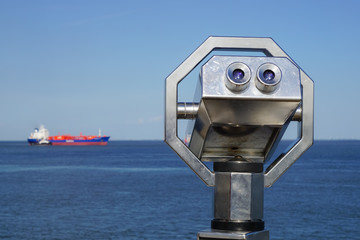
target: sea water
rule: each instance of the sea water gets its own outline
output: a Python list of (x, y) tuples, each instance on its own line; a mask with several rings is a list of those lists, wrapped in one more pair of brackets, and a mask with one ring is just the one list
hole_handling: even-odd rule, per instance
[[(24, 142), (0, 142), (0, 239), (165, 239), (196, 239), (197, 232), (209, 229), (212, 218), (212, 188), (207, 187), (181, 160), (166, 144), (160, 141), (110, 141), (107, 146), (29, 146)], [(265, 189), (264, 220), (272, 240), (279, 239), (360, 239), (360, 141), (316, 141), (309, 151), (302, 156), (271, 188)]]

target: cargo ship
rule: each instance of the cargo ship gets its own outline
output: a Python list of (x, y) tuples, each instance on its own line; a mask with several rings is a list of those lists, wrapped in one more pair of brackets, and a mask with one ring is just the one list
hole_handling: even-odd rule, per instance
[(99, 135), (97, 136), (93, 135), (87, 136), (85, 136), (80, 133), (80, 136), (64, 135), (49, 136), (49, 132), (44, 126), (40, 126), (40, 128), (35, 128), (34, 132), (32, 133), (28, 139), (28, 143), (31, 145), (48, 145), (61, 146), (78, 145), (107, 145), (107, 144), (109, 140), (110, 136), (101, 136), (101, 131), (99, 128)]

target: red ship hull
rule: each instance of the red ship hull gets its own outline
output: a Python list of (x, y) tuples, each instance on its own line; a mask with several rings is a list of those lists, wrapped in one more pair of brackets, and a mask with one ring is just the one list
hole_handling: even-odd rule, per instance
[(94, 146), (96, 145), (103, 146), (107, 145), (107, 142), (53, 142), (55, 141), (51, 142), (51, 145), (56, 146), (86, 146), (90, 145)]
[(85, 136), (81, 135), (79, 136), (63, 135), (60, 135), (56, 136), (50, 136), (48, 139), (51, 145), (58, 146), (90, 146), (88, 145), (96, 146), (94, 145), (102, 146), (107, 145), (108, 141), (110, 137), (108, 136)]

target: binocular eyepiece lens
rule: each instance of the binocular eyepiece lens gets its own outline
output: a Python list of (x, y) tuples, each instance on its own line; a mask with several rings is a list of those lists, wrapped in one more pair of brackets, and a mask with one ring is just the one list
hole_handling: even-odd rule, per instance
[(257, 73), (256, 86), (259, 90), (263, 92), (268, 93), (275, 91), (278, 87), (281, 80), (281, 75), (282, 77), (281, 71), (278, 66), (272, 63), (265, 63), (258, 68)]
[(249, 67), (243, 63), (239, 62), (234, 62), (236, 63), (232, 63), (227, 69), (226, 74), (225, 86), (226, 84), (227, 88), (233, 91), (240, 91), (244, 90), (248, 87), (251, 76), (251, 72)]
[(263, 76), (266, 82), (272, 82), (270, 81), (274, 80), (275, 77), (275, 73), (271, 70), (265, 70), (263, 74)]
[(245, 74), (243, 70), (239, 69), (235, 69), (232, 74), (233, 76), (233, 81), (239, 83), (241, 83), (241, 81), (239, 81), (243, 79)]

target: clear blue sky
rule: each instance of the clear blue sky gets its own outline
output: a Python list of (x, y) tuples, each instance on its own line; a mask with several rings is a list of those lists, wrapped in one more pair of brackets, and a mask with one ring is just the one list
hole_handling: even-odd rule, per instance
[[(359, 105), (360, 92), (360, 1), (353, 0), (333, 1), (210, 1), (110, 1), (74, 0), (32, 1), (0, 0), (0, 107), (1, 111), (0, 126), (0, 140), (25, 140), (34, 127), (44, 123), (51, 134), (64, 133), (77, 134), (81, 131), (85, 134), (96, 134), (99, 128), (113, 139), (163, 139), (164, 97), (164, 80), (184, 59), (210, 35), (231, 36), (272, 37), (315, 82), (315, 138), (320, 139), (360, 139), (360, 109)], [(190, 87), (185, 91), (193, 92)]]

